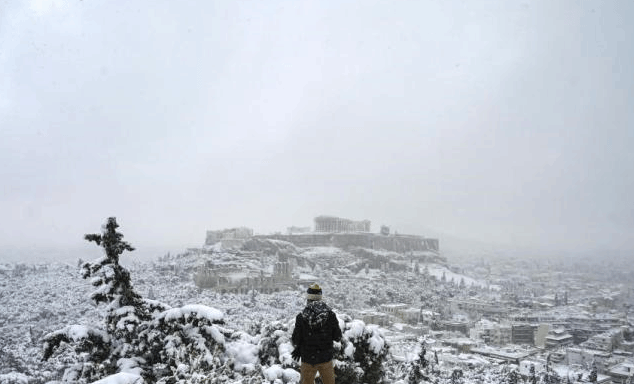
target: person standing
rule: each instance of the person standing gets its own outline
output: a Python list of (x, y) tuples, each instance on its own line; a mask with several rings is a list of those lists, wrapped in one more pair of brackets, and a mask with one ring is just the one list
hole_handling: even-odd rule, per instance
[(327, 304), (322, 301), (322, 288), (316, 283), (310, 286), (307, 291), (307, 305), (296, 317), (295, 326), (292, 336), (293, 351), (291, 356), (297, 361), (301, 360), (300, 370), (301, 384), (313, 384), (318, 371), (324, 384), (335, 384), (334, 368), (332, 360), (334, 351), (333, 346), (333, 341), (341, 341), (342, 334), (337, 317)]

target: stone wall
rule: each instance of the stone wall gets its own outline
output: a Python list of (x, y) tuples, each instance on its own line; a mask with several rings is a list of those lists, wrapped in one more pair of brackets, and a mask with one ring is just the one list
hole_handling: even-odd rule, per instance
[(370, 233), (310, 233), (306, 234), (286, 235), (279, 234), (271, 235), (260, 235), (254, 236), (254, 238), (284, 240), (300, 247), (332, 246), (342, 248), (359, 247), (371, 249), (378, 249), (402, 253), (412, 251), (439, 251), (439, 244), (438, 239), (425, 238), (421, 236), (409, 235), (382, 235)]
[(253, 231), (251, 228), (241, 227), (231, 228), (220, 230), (208, 230), (206, 233), (206, 238), (205, 245), (212, 245), (220, 241), (225, 240), (248, 239), (253, 236)]
[(193, 277), (195, 285), (199, 288), (210, 288), (223, 293), (227, 292), (234, 293), (245, 294), (252, 290), (256, 290), (262, 293), (271, 293), (289, 289), (296, 289), (296, 284), (291, 275), (292, 269), (288, 262), (279, 262), (275, 264), (275, 272), (273, 276), (269, 276), (253, 271), (245, 277), (237, 279), (231, 277), (231, 273), (241, 272), (243, 269), (232, 269), (228, 268), (220, 269), (215, 269), (204, 266), (200, 267)]

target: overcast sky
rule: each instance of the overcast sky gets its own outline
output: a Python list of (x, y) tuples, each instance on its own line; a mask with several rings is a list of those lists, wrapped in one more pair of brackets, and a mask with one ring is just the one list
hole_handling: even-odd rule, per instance
[(108, 216), (116, 216), (127, 239), (137, 246), (201, 246), (206, 230), (245, 225), (260, 233), (285, 230), (290, 225), (309, 226), (320, 213), (371, 221), (374, 232), (384, 223), (397, 232), (439, 236), (448, 235), (494, 243), (574, 251), (588, 249), (634, 250), (634, 3), (630, 1), (206, 1), (0, 0), (0, 243), (4, 248), (71, 247), (82, 243), (83, 233), (98, 232)]

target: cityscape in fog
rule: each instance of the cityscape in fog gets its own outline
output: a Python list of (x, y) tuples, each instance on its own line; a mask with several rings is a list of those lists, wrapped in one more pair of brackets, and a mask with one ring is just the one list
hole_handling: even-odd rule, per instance
[[(360, 324), (381, 338), (389, 350), (381, 371), (386, 382), (407, 383), (423, 347), (429, 362), (425, 382), (454, 383), (457, 375), (466, 383), (517, 381), (515, 382), (626, 383), (634, 377), (634, 277), (629, 258), (576, 257), (552, 257), (472, 252), (455, 259), (444, 254), (442, 239), (418, 234), (398, 233), (386, 224), (377, 225), (370, 221), (318, 214), (311, 223), (268, 234), (257, 234), (248, 226), (211, 229), (200, 235), (202, 245), (140, 261), (125, 253), (135, 289), (147, 298), (185, 309), (189, 304), (208, 305), (223, 313), (225, 325), (257, 333), (244, 342), (227, 341), (225, 347), (237, 375), (233, 380), (250, 380), (259, 377), (282, 383), (295, 383), (298, 378), (288, 355), (288, 336), (278, 339), (278, 357), (268, 362), (262, 361), (262, 339), (272, 330), (261, 324), (274, 324), (276, 338), (290, 331), (292, 314), (302, 309), (304, 288), (317, 280), (327, 293), (325, 298), (350, 331)], [(97, 324), (104, 312), (88, 304), (89, 285), (81, 279), (82, 258), (74, 262), (0, 263), (1, 288), (0, 303), (7, 311), (0, 315), (3, 351), (0, 379), (10, 382), (53, 382), (69, 380), (68, 351), (41, 361), (43, 341), (66, 323)], [(209, 371), (209, 377), (219, 377), (217, 371)], [(221, 382), (238, 383), (225, 377)]]

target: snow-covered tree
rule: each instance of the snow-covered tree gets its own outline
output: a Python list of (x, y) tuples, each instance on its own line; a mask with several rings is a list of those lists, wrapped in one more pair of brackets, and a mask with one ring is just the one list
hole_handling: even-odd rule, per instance
[(589, 375), (588, 380), (593, 383), (596, 383), (597, 381), (597, 369), (596, 365), (593, 365), (592, 369)]
[(366, 325), (362, 320), (353, 320), (349, 315), (338, 315), (343, 335), (341, 344), (336, 343), (334, 360), (335, 368), (335, 373), (339, 381), (350, 384), (373, 383), (383, 383), (385, 379), (384, 363), (389, 353), (389, 348), (383, 334), (377, 325)]
[(535, 365), (533, 364), (531, 364), (529, 372), (529, 383), (531, 384), (535, 384), (537, 383), (537, 379), (535, 369)]
[(546, 384), (556, 384), (561, 383), (561, 378), (557, 373), (557, 372), (551, 370), (544, 373), (542, 378), (542, 382)]
[(519, 379), (519, 375), (516, 369), (511, 369), (508, 374), (507, 379), (507, 383), (510, 384), (517, 384)]
[(275, 321), (262, 326), (259, 333), (258, 350), (258, 355), (260, 362), (264, 365), (271, 365), (278, 364), (284, 367), (290, 367), (297, 366), (291, 356), (293, 348), (290, 338), (290, 334), (288, 325), (279, 321)]
[[(212, 370), (235, 365), (235, 359), (226, 350), (226, 339), (235, 338), (234, 332), (223, 327), (223, 314), (220, 310), (200, 305), (187, 305), (181, 308), (172, 308), (156, 301), (143, 299), (132, 287), (129, 271), (119, 264), (119, 257), (125, 251), (134, 251), (133, 247), (123, 240), (123, 235), (116, 231), (118, 225), (115, 218), (111, 216), (104, 227), (102, 234), (85, 235), (86, 239), (104, 248), (105, 256), (92, 263), (84, 263), (84, 278), (90, 278), (95, 289), (90, 298), (97, 304), (106, 304), (105, 328), (71, 325), (44, 336), (43, 357), (48, 360), (63, 343), (73, 344), (80, 361), (65, 371), (63, 381), (88, 380), (93, 381), (120, 372), (137, 375), (150, 382), (173, 383), (185, 380), (191, 383), (210, 379), (206, 374)], [(216, 371), (215, 378), (224, 376)]]
[(257, 336), (258, 340), (257, 347), (258, 355), (261, 366), (261, 371), (262, 377), (270, 382), (279, 383), (294, 383), (298, 382), (300, 377), (298, 364), (294, 361), (291, 355), (293, 348), (290, 338), (291, 335), (288, 324), (278, 321), (266, 324), (261, 327)]
[(461, 369), (458, 368), (453, 370), (450, 378), (451, 382), (451, 384), (462, 384), (463, 380), (464, 373), (463, 372)]
[(85, 236), (85, 240), (91, 241), (104, 248), (106, 254), (94, 263), (83, 264), (84, 278), (92, 277), (91, 284), (96, 287), (90, 298), (97, 304), (103, 303), (107, 304), (107, 313), (105, 329), (75, 325), (68, 326), (61, 330), (49, 334), (44, 337), (44, 345), (43, 358), (47, 360), (62, 343), (74, 343), (76, 352), (81, 358), (80, 362), (66, 371), (64, 379), (75, 380), (82, 378), (93, 380), (115, 373), (118, 369), (117, 362), (126, 352), (121, 350), (124, 342), (130, 343), (139, 324), (150, 319), (149, 309), (144, 308), (142, 299), (132, 288), (129, 272), (119, 264), (119, 257), (125, 251), (134, 251), (133, 247), (123, 240), (123, 235), (116, 231), (118, 225), (115, 218), (111, 216), (104, 227), (102, 234), (90, 234)]
[(418, 359), (415, 360), (410, 363), (410, 368), (407, 376), (408, 380), (408, 384), (416, 384), (423, 383), (429, 381), (429, 376), (427, 370), (429, 363), (426, 357), (426, 349), (425, 340), (421, 339), (419, 343), (420, 350), (418, 355)]

